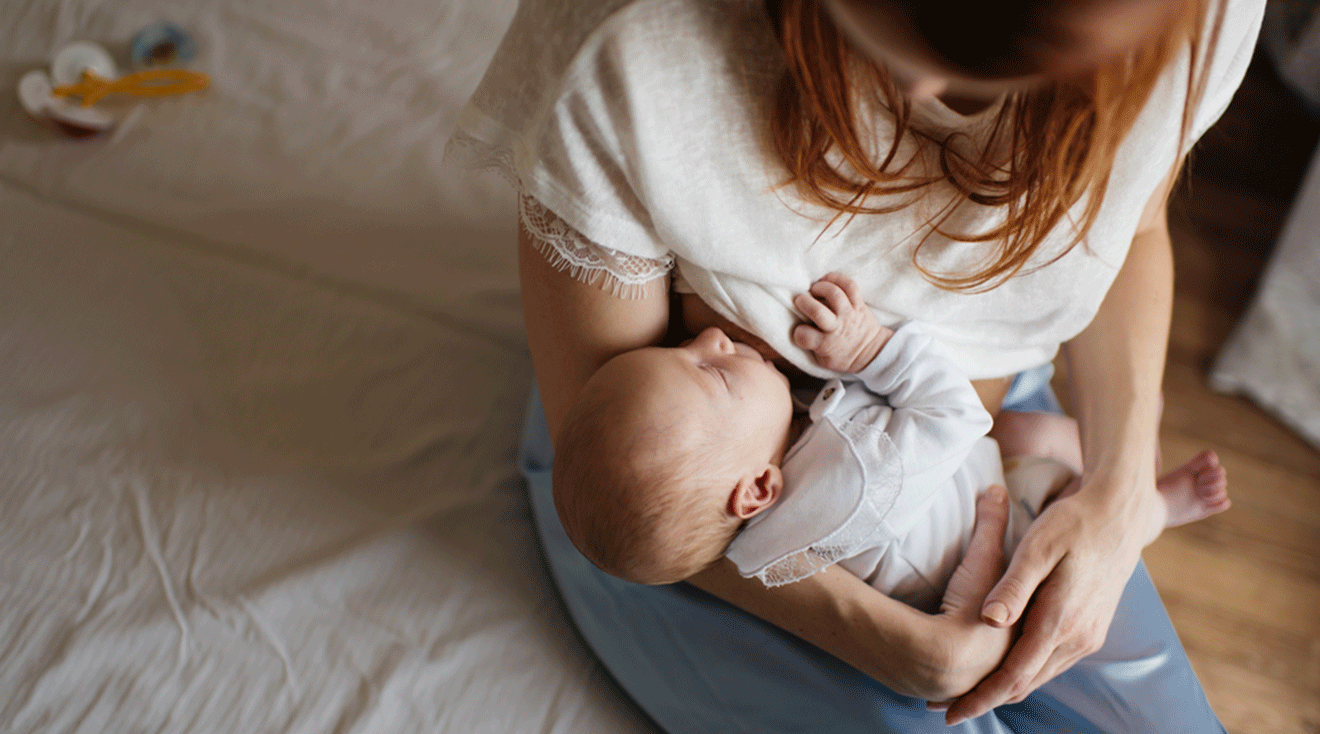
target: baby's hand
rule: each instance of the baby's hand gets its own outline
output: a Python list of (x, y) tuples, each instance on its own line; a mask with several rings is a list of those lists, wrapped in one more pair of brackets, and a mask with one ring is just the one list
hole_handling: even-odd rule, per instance
[(801, 348), (812, 352), (820, 366), (839, 372), (856, 373), (866, 367), (877, 355), (894, 332), (880, 325), (864, 301), (859, 286), (848, 277), (838, 273), (829, 273), (814, 283), (807, 294), (799, 294), (792, 302), (813, 324), (801, 324), (795, 327), (792, 334), (793, 342)]

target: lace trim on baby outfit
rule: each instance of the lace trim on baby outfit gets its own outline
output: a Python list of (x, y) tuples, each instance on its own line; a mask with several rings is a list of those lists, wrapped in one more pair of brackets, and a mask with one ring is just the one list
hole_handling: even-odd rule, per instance
[(875, 537), (883, 528), (883, 524), (902, 487), (903, 472), (898, 449), (887, 434), (867, 420), (854, 420), (840, 427), (841, 432), (854, 446), (869, 442), (875, 449), (853, 452), (861, 462), (865, 483), (856, 507), (848, 519), (829, 534), (805, 548), (789, 554), (768, 565), (756, 575), (767, 587), (779, 586), (803, 579), (875, 545)]
[(646, 293), (645, 285), (658, 278), (667, 275), (674, 265), (672, 254), (660, 260), (631, 255), (592, 242), (531, 196), (519, 194), (519, 216), (524, 229), (532, 236), (534, 246), (555, 269), (562, 271), (567, 270), (570, 276), (584, 283), (600, 286), (619, 298), (632, 299), (643, 297)]

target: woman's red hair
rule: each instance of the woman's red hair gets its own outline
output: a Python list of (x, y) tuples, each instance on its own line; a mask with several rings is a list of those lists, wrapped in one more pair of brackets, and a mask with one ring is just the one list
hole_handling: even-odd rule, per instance
[[(1071, 243), (1048, 262), (1053, 262), (1080, 243), (1099, 213), (1116, 154), (1165, 69), (1187, 45), (1192, 49), (1181, 137), (1189, 135), (1192, 114), (1204, 91), (1203, 59), (1212, 58), (1223, 20), (1222, 4), (1211, 21), (1211, 0), (1189, 0), (1169, 30), (1119, 59), (1082, 76), (1010, 95), (995, 118), (985, 151), (955, 149), (956, 137), (934, 138), (909, 125), (910, 105), (882, 68), (864, 61), (849, 48), (818, 0), (768, 0), (767, 5), (788, 63), (771, 116), (771, 137), (793, 183), (807, 200), (849, 216), (891, 212), (905, 204), (873, 204), (872, 195), (909, 193), (946, 180), (962, 197), (934, 219), (932, 231), (958, 241), (995, 243), (983, 266), (971, 273), (935, 273), (922, 266), (918, 257), (926, 239), (913, 250), (913, 264), (935, 285), (950, 290), (981, 291), (993, 288), (1019, 272), (1077, 202), (1088, 197)], [(886, 154), (878, 161), (866, 152), (856, 115), (857, 93), (873, 93), (895, 118), (895, 133)], [(946, 231), (945, 226), (954, 209), (967, 203), (1005, 209), (1003, 225), (979, 234)], [(939, 174), (919, 177), (911, 174), (912, 162), (932, 145), (937, 146)], [(899, 145), (906, 135), (918, 143), (918, 155), (898, 162)]]

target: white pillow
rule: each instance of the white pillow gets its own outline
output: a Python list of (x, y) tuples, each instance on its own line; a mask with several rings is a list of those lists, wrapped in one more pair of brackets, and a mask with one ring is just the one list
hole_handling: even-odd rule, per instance
[(1300, 190), (1254, 302), (1219, 355), (1211, 375), (1211, 385), (1217, 390), (1247, 395), (1320, 448), (1320, 260), (1320, 153), (1318, 149), (1304, 184)]

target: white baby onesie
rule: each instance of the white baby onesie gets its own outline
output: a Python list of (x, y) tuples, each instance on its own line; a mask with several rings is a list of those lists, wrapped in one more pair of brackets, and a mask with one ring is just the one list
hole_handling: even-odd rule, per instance
[[(770, 586), (802, 579), (836, 562), (886, 594), (922, 609), (934, 609), (964, 552), (974, 523), (976, 498), (988, 485), (1005, 483), (998, 445), (985, 435), (993, 423), (967, 378), (954, 366), (941, 347), (914, 322), (900, 327), (875, 359), (850, 381), (829, 380), (809, 408), (812, 423), (789, 451), (783, 463), (784, 488), (777, 504), (751, 520), (725, 553), (746, 577), (756, 576)], [(1044, 498), (1057, 489), (1067, 470), (1052, 462), (1025, 462), (1018, 474), (1037, 475), (1033, 482), (1009, 482), (1013, 494), (1011, 528), (1005, 544), (1010, 553)]]

